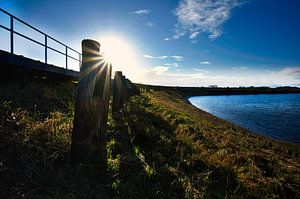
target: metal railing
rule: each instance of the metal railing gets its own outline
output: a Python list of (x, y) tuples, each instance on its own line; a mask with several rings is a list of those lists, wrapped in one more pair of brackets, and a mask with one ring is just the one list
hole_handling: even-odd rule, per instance
[[(0, 24), (0, 28), (4, 29), (10, 32), (10, 53), (14, 55), (14, 34), (20, 36), (45, 48), (44, 61), (47, 65), (48, 63), (48, 49), (58, 53), (64, 56), (65, 56), (65, 69), (68, 70), (68, 58), (72, 59), (78, 62), (80, 68), (81, 62), (81, 53), (80, 53), (72, 48), (57, 40), (45, 33), (22, 20), (18, 18), (6, 11), (1, 8), (0, 7), (0, 11), (10, 17), (10, 27), (7, 27)], [(25, 25), (35, 31), (43, 35), (44, 37), (44, 43), (42, 43), (16, 31), (14, 28), (14, 22), (15, 20)], [(59, 44), (65, 48), (65, 52), (62, 52), (56, 49), (49, 46), (48, 45), (48, 41), (49, 39)], [(72, 51), (77, 54), (78, 54), (78, 58), (68, 55), (68, 51)]]

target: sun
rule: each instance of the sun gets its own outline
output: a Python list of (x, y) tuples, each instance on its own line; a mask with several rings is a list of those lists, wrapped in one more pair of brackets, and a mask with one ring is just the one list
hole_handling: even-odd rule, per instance
[(105, 61), (111, 63), (114, 71), (120, 70), (124, 73), (127, 73), (134, 72), (134, 70), (137, 66), (137, 53), (135, 49), (134, 50), (134, 45), (131, 44), (123, 38), (119, 36), (116, 36), (111, 35), (107, 36), (104, 36), (100, 38), (99, 37), (100, 46), (101, 44), (101, 48), (100, 52), (104, 55)]
[(108, 32), (108, 33), (103, 32), (99, 32), (93, 38), (99, 42), (101, 46), (100, 47), (100, 52), (103, 56), (106, 63), (110, 63), (112, 66), (112, 79), (114, 76), (115, 71), (122, 71), (123, 74), (133, 82), (141, 82), (143, 81), (146, 69), (145, 68), (145, 64), (142, 58), (143, 58), (141, 54), (142, 48), (135, 42), (139, 39), (135, 37), (135, 39), (119, 33)]

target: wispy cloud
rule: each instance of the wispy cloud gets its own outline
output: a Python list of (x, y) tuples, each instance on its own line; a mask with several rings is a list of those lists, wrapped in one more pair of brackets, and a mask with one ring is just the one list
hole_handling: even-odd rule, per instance
[(164, 55), (162, 56), (153, 56), (145, 54), (146, 55), (142, 55), (146, 58), (153, 59), (170, 59), (170, 58), (175, 60), (176, 61), (183, 61), (184, 57), (182, 56), (175, 55), (169, 56)]
[(244, 0), (185, 0), (181, 0), (178, 6), (174, 12), (178, 22), (175, 26), (174, 31), (174, 35), (170, 38), (165, 38), (166, 41), (173, 39), (177, 39), (188, 34), (190, 39), (195, 40), (199, 34), (203, 33), (207, 33), (210, 39), (215, 39), (223, 34), (222, 28), (223, 24), (230, 18), (233, 8), (241, 6), (244, 2)]
[(142, 10), (137, 10), (130, 13), (133, 14), (137, 16), (141, 16), (146, 15), (150, 13), (150, 10), (146, 9), (140, 9)]
[(145, 54), (146, 55), (142, 55), (146, 58), (153, 59), (165, 59), (169, 57), (167, 56), (153, 56)]
[(279, 77), (277, 78), (284, 77), (289, 77), (289, 78), (298, 80), (298, 83), (300, 83), (300, 66), (298, 67), (286, 67), (278, 71), (269, 71), (270, 76)]
[(152, 22), (148, 22), (147, 21), (146, 26), (150, 27), (154, 27), (154, 23)]
[(148, 72), (153, 73), (157, 75), (161, 75), (169, 70), (170, 67), (164, 66), (156, 66), (153, 68), (145, 71)]
[(194, 39), (201, 33), (198, 31), (194, 32), (193, 31), (190, 35), (190, 39)]
[[(131, 14), (137, 16), (135, 17), (140, 17), (145, 16), (150, 14), (150, 10), (146, 9), (140, 9), (142, 10), (137, 10), (132, 12), (128, 12)], [(144, 23), (146, 26), (151, 28), (154, 27), (155, 24), (151, 21), (146, 21), (148, 22), (144, 22)]]
[(178, 62), (173, 62), (175, 63), (166, 63), (163, 65), (167, 66), (177, 68), (183, 65), (176, 63)]
[(201, 61), (200, 64), (205, 65), (209, 65), (212, 64), (208, 61)]
[(204, 73), (208, 73), (208, 71), (206, 70), (195, 68), (194, 68), (191, 70), (198, 72)]
[(237, 67), (232, 67), (233, 70), (245, 70), (249, 68), (245, 66), (239, 66)]
[(175, 59), (177, 61), (183, 61), (184, 57), (182, 56), (171, 56), (171, 58)]
[(163, 66), (158, 66), (146, 71), (144, 79), (145, 83), (176, 86), (206, 86), (210, 85), (227, 86), (289, 86), (300, 85), (300, 67), (284, 67), (279, 70), (267, 71), (256, 71), (255, 73), (242, 75), (237, 73), (219, 74), (213, 73), (209, 71), (196, 68), (192, 69), (193, 72), (185, 73), (187, 72), (172, 72), (169, 67)]

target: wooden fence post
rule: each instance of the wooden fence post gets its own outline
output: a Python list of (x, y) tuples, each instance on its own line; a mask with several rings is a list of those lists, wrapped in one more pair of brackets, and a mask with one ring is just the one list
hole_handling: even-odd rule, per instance
[(128, 102), (129, 98), (130, 97), (128, 92), (128, 88), (126, 84), (126, 79), (124, 75), (122, 75), (122, 87), (123, 85), (122, 94), (122, 105), (126, 104)]
[(98, 42), (91, 40), (82, 40), (82, 65), (80, 69), (80, 74), (77, 92), (75, 108), (74, 126), (73, 127), (71, 151), (71, 160), (73, 164), (84, 163), (89, 159), (91, 155), (96, 153), (100, 160), (104, 160), (106, 157), (104, 147), (105, 149), (105, 139), (107, 120), (108, 115), (109, 97), (111, 66), (106, 64), (100, 54), (100, 45)]
[(131, 96), (138, 94), (138, 90), (136, 89), (135, 85), (132, 84), (131, 81), (123, 76), (121, 71), (116, 71), (115, 74), (114, 81), (113, 100), (112, 106), (112, 110), (114, 114), (118, 112), (129, 100)]
[(112, 111), (114, 114), (120, 110), (122, 106), (122, 91), (124, 88), (123, 89), (122, 78), (122, 72), (120, 71), (116, 71), (115, 73), (114, 80), (113, 97), (112, 107)]
[(130, 80), (126, 78), (126, 84), (128, 89), (129, 95), (129, 96), (133, 96), (138, 94), (137, 90), (135, 86)]

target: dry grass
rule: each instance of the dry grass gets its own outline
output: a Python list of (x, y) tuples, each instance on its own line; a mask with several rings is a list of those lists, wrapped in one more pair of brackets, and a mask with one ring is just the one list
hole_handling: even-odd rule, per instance
[(75, 87), (71, 85), (53, 85), (32, 83), (23, 90), (18, 90), (16, 84), (7, 85), (0, 88), (1, 95), (0, 120), (0, 198), (295, 198), (299, 198), (300, 182), (300, 172), (299, 145), (294, 145), (283, 143), (252, 134), (241, 128), (223, 121), (197, 109), (186, 102), (182, 96), (174, 92), (152, 92), (133, 97), (130, 103), (115, 117), (109, 116), (109, 127), (106, 146), (108, 167), (105, 176), (99, 169), (98, 163), (91, 160), (90, 164), (80, 166), (73, 168), (69, 161), (70, 139), (72, 127)]
[(104, 189), (103, 184), (99, 183), (97, 179), (99, 175), (97, 171), (97, 165), (80, 165), (75, 168), (70, 165), (69, 156), (74, 109), (74, 102), (75, 86), (67, 84), (50, 84), (43, 82), (35, 82), (27, 85), (26, 88), (20, 89), (18, 84), (10, 84), (0, 88), (1, 93), (0, 118), (0, 198), (74, 198), (78, 197), (83, 198), (101, 195)]
[[(237, 196), (248, 197), (242, 194), (252, 194), (251, 197), (282, 198), (296, 198), (300, 196), (300, 172), (299, 145), (294, 145), (273, 140), (253, 134), (243, 129), (214, 117), (197, 109), (191, 105), (186, 103), (184, 99), (175, 93), (157, 92), (153, 92), (149, 94), (145, 94), (149, 102), (151, 108), (146, 109), (170, 125), (174, 128), (173, 142), (177, 143), (177, 155), (183, 159), (178, 163), (180, 169), (180, 163), (185, 164), (184, 168), (191, 171), (190, 181), (186, 184), (188, 189), (195, 192), (195, 194), (209, 194), (212, 198), (232, 197)], [(204, 183), (197, 187), (197, 181), (193, 181), (197, 175), (201, 175), (202, 172), (206, 173), (209, 182), (206, 187)], [(195, 167), (198, 161), (202, 162), (199, 166)], [(218, 186), (217, 190), (215, 186), (209, 187), (216, 183)], [(207, 166), (207, 171), (201, 171)], [(200, 172), (196, 171), (200, 168)]]

